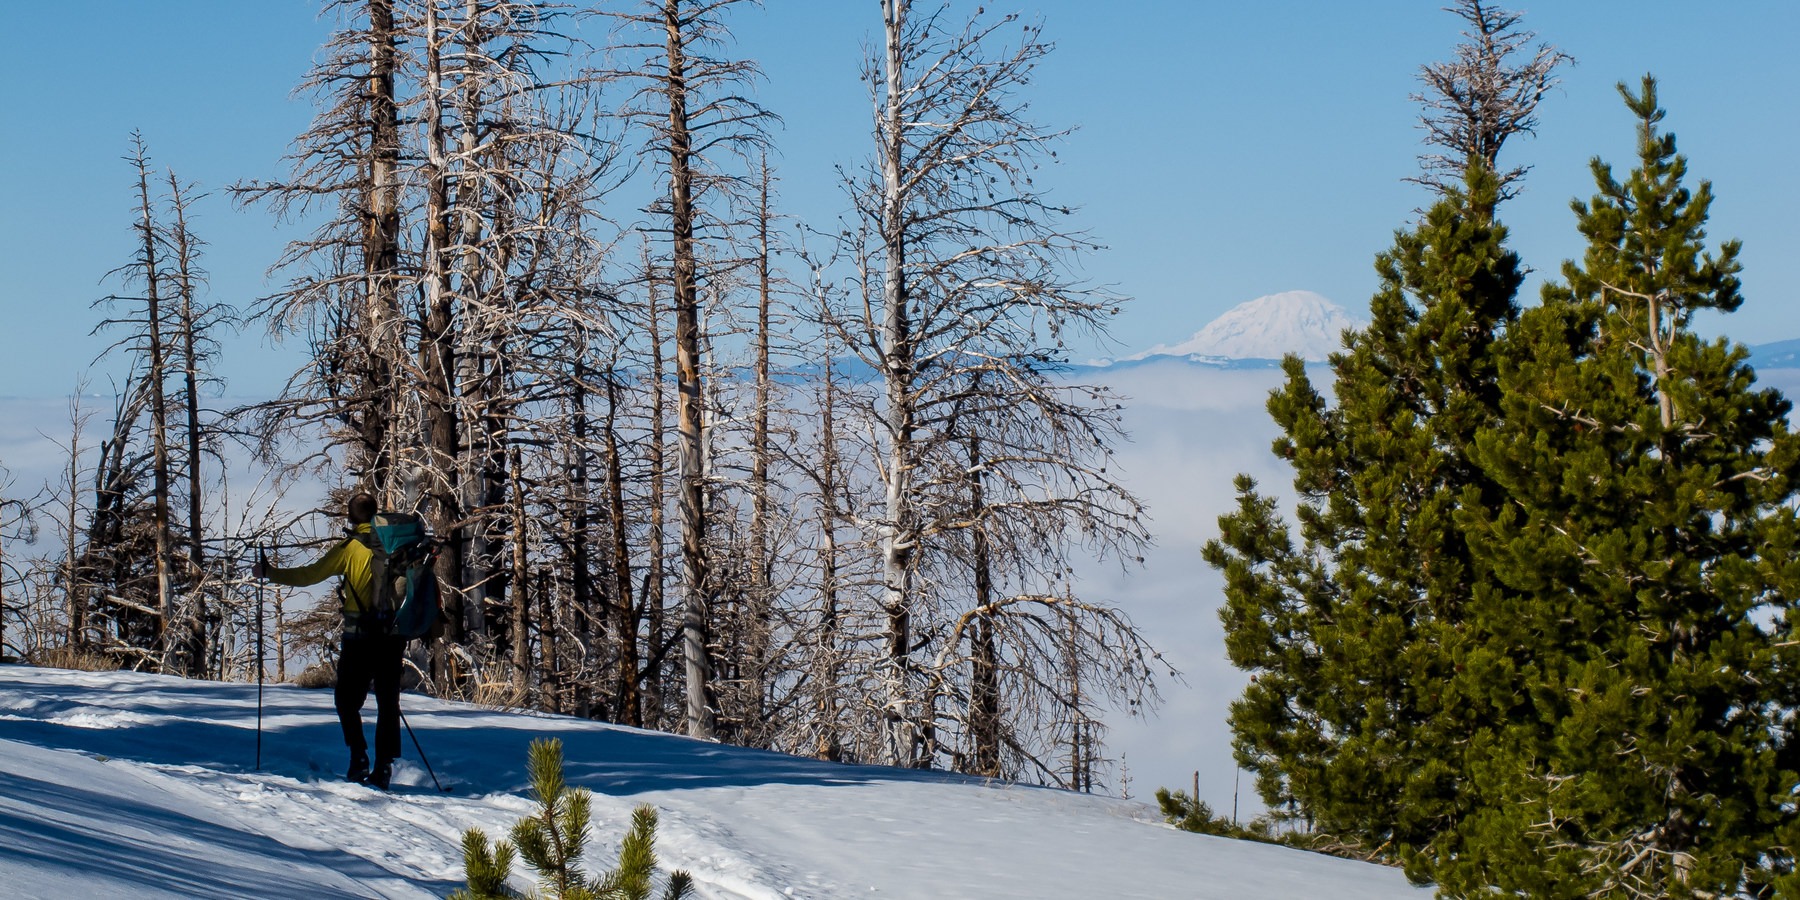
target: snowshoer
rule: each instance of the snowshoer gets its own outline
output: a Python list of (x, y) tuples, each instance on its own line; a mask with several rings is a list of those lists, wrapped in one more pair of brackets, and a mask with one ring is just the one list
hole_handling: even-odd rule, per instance
[[(259, 560), (252, 573), (280, 584), (296, 587), (314, 585), (334, 575), (341, 576), (340, 590), (343, 618), (341, 649), (336, 668), (335, 703), (345, 741), (351, 752), (346, 780), (369, 784), (386, 791), (390, 783), (393, 761), (401, 754), (399, 694), (403, 652), (408, 639), (391, 634), (374, 620), (374, 592), (379, 574), (371, 524), (379, 508), (373, 495), (359, 492), (348, 499), (346, 514), (351, 526), (347, 537), (317, 561), (297, 568), (281, 568)], [(375, 761), (371, 768), (360, 712), (372, 685), (376, 700)]]

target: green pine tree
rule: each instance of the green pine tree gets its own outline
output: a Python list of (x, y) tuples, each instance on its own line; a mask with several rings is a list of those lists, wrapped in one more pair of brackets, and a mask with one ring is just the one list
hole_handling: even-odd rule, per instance
[[(634, 809), (632, 824), (623, 842), (619, 865), (594, 882), (582, 874), (578, 865), (584, 850), (590, 816), (591, 796), (587, 790), (566, 785), (561, 740), (540, 739), (532, 741), (528, 753), (528, 771), (539, 812), (520, 820), (512, 830), (510, 843), (504, 841), (491, 848), (487, 836), (477, 828), (466, 831), (463, 841), (467, 888), (450, 895), (452, 900), (505, 900), (522, 896), (506, 886), (515, 854), (536, 872), (547, 900), (650, 900), (655, 870), (654, 837), (658, 817), (653, 807), (644, 804)], [(682, 900), (692, 894), (692, 879), (685, 871), (672, 872), (662, 895), (663, 900)]]
[(1328, 403), (1297, 358), (1285, 360), (1286, 384), (1272, 394), (1267, 407), (1283, 432), (1273, 449), (1293, 465), (1300, 502), (1298, 540), (1272, 500), (1240, 475), (1238, 509), (1220, 519), (1221, 537), (1205, 546), (1205, 559), (1226, 575), (1226, 602), (1221, 612), (1230, 659), (1254, 676), (1230, 714), (1239, 762), (1257, 774), (1258, 790), (1271, 809), (1384, 857), (1407, 858), (1451, 827), (1461, 814), (1461, 737), (1491, 714), (1479, 701), (1445, 692), (1468, 605), (1479, 579), (1453, 514), (1461, 504), (1493, 502), (1497, 493), (1469, 459), (1473, 438), (1498, 415), (1495, 340), (1518, 313), (1514, 298), (1522, 277), (1517, 256), (1505, 247), (1506, 230), (1491, 219), (1498, 182), (1477, 160), (1469, 166), (1464, 191), (1448, 195), (1376, 260), (1383, 286), (1371, 301), (1372, 322), (1331, 359), (1336, 405)]
[(1618, 87), (1638, 123), (1638, 167), (1621, 183), (1599, 159), (1592, 164), (1599, 194), (1573, 206), (1589, 248), (1507, 336), (1500, 377), (1503, 413), (1477, 439), (1476, 461), (1506, 494), (1507, 503), (1465, 505), (1458, 521), (1493, 580), (1472, 609), (1469, 646), (1452, 690), (1498, 696), (1516, 714), (1472, 736), (1466, 758), (1475, 804), (1433, 868), (1448, 895), (1592, 898), (1771, 896), (1793, 867), (1795, 770), (1793, 621), (1777, 626), (1796, 594), (1794, 524), (1799, 446), (1785, 423), (1790, 404), (1774, 390), (1757, 388), (1742, 347), (1693, 335), (1690, 318), (1700, 310), (1732, 311), (1740, 305), (1738, 243), (1704, 246), (1712, 187), (1685, 188), (1686, 162), (1661, 124), (1654, 81), (1646, 76), (1638, 93)]
[(522, 896), (507, 886), (514, 857), (514, 848), (506, 842), (490, 847), (489, 840), (484, 832), (477, 828), (472, 828), (464, 833), (463, 846), (467, 887), (450, 895), (450, 900), (516, 900)]
[(1184, 831), (1221, 836), (1233, 836), (1239, 831), (1233, 823), (1216, 815), (1205, 802), (1180, 790), (1170, 791), (1165, 788), (1159, 788), (1154, 795), (1159, 807), (1167, 822)]
[(561, 741), (554, 739), (537, 739), (531, 743), (528, 753), (528, 771), (533, 795), (541, 807), (539, 814), (522, 819), (512, 828), (511, 839), (520, 857), (537, 873), (541, 884), (557, 900), (589, 900), (590, 893), (578, 867), (584, 848), (590, 816), (591, 796), (585, 789), (570, 789), (565, 782)]

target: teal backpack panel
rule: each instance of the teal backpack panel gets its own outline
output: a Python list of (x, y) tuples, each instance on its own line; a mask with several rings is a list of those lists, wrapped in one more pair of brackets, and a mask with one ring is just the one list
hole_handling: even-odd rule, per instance
[(429, 535), (421, 518), (411, 513), (383, 512), (373, 518), (370, 530), (374, 540), (364, 542), (379, 558), (384, 576), (376, 586), (372, 625), (377, 633), (411, 639), (424, 637), (439, 616), (440, 594), (435, 568), (438, 545)]

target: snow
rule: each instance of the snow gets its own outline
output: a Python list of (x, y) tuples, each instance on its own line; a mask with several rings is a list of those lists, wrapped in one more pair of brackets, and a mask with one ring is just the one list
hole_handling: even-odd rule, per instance
[(1125, 359), (1138, 360), (1159, 356), (1238, 359), (1280, 359), (1290, 352), (1310, 361), (1322, 361), (1340, 348), (1343, 330), (1362, 327), (1364, 323), (1353, 320), (1343, 307), (1312, 291), (1297, 290), (1263, 296), (1238, 305), (1203, 327), (1187, 340), (1173, 346), (1159, 345)]
[(0, 880), (14, 898), (439, 898), (460, 885), (460, 834), (472, 825), (498, 836), (527, 811), (525, 749), (536, 736), (563, 739), (570, 782), (593, 790), (595, 833), (587, 859), (590, 870), (613, 861), (632, 807), (649, 802), (661, 811), (657, 850), (664, 867), (688, 869), (706, 900), (873, 897), (894, 898), (1371, 898), (1426, 897), (1396, 870), (1267, 845), (1182, 833), (1162, 824), (1153, 809), (1137, 802), (907, 770), (839, 765), (563, 717), (503, 712), (410, 694), (402, 698), (409, 722), (449, 793), (438, 793), (409, 742), (391, 794), (337, 780), (345, 758), (328, 692), (269, 685), (264, 700), (261, 772), (255, 767), (257, 687), (130, 673), (90, 673), (0, 665)]

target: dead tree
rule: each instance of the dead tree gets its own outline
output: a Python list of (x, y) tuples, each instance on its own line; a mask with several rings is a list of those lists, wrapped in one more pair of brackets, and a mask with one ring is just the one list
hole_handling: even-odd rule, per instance
[(145, 290), (142, 340), (144, 382), (148, 386), (150, 409), (149, 427), (152, 446), (152, 496), (159, 648), (164, 668), (174, 655), (171, 643), (174, 616), (170, 484), (169, 418), (166, 390), (170, 366), (164, 335), (166, 310), (163, 304), (163, 234), (154, 216), (149, 189), (148, 162), (142, 137), (134, 132), (132, 161), (137, 177), (139, 256), (130, 268)]
[(677, 488), (683, 567), (683, 655), (686, 678), (686, 732), (710, 739), (717, 735), (717, 702), (713, 696), (709, 625), (717, 586), (707, 560), (707, 494), (703, 462), (705, 393), (701, 371), (701, 258), (708, 218), (706, 192), (728, 185), (716, 167), (716, 151), (761, 143), (760, 123), (769, 116), (740, 89), (758, 76), (754, 62), (712, 56), (730, 37), (722, 15), (743, 0), (647, 0), (634, 12), (613, 13), (628, 35), (615, 50), (644, 57), (637, 68), (619, 73), (639, 78), (643, 84), (632, 107), (632, 115), (649, 129), (648, 156), (667, 178), (668, 192), (653, 207), (667, 225), (675, 333), (676, 409), (680, 479)]
[[(15, 659), (24, 655), (25, 648), (14, 637), (13, 652), (10, 656), (6, 653), (8, 642), (5, 626), (8, 610), (17, 615), (24, 609), (23, 573), (14, 559), (8, 557), (7, 552), (14, 542), (36, 543), (35, 502), (11, 496), (12, 480), (4, 468), (0, 468), (0, 659)], [(9, 585), (22, 588), (17, 594), (9, 592)]]
[[(886, 504), (872, 523), (881, 559), (885, 651), (879, 666), (883, 762), (928, 767), (950, 759), (951, 736), (969, 727), (969, 676), (958, 649), (973, 625), (979, 666), (975, 704), (982, 767), (992, 768), (994, 654), (983, 635), (994, 622), (1026, 616), (1061, 635), (1065, 616), (1088, 619), (1092, 633), (1110, 642), (1111, 660), (1139, 690), (1148, 685), (1147, 646), (1122, 615), (1097, 604), (1053, 599), (1063, 592), (1057, 577), (1077, 541), (1130, 558), (1146, 539), (1140, 503), (1106, 474), (1107, 444), (1118, 437), (1116, 404), (1103, 389), (1055, 381), (1069, 330), (1102, 331), (1121, 300), (1073, 281), (1067, 274), (1072, 258), (1097, 246), (1060, 223), (1070, 209), (1050, 202), (1034, 185), (1037, 169), (1061, 134), (1028, 121), (1018, 95), (1049, 48), (1038, 26), (1011, 18), (950, 23), (947, 5), (915, 17), (909, 0), (883, 0), (884, 41), (865, 73), (875, 92), (875, 153), (865, 176), (851, 184), (861, 226), (848, 240), (859, 247), (863, 304), (839, 315), (846, 340), (879, 375), (877, 468)], [(1012, 645), (1022, 688), (1053, 681), (1061, 644), (1043, 644), (1034, 623)], [(1044, 696), (1026, 696), (1012, 715), (1024, 720), (1043, 708)], [(990, 599), (970, 604), (970, 589)], [(981, 558), (972, 578), (968, 559)]]
[(1484, 0), (1460, 0), (1445, 9), (1468, 23), (1454, 60), (1423, 65), (1418, 76), (1425, 89), (1410, 98), (1424, 107), (1420, 122), (1428, 146), (1441, 149), (1420, 156), (1420, 175), (1407, 179), (1443, 195), (1462, 187), (1469, 160), (1478, 158), (1499, 177), (1500, 186), (1496, 203), (1515, 196), (1528, 167), (1499, 168), (1497, 159), (1505, 142), (1515, 134), (1535, 134), (1538, 106), (1547, 92), (1557, 84), (1556, 68), (1575, 59), (1547, 43), (1533, 44), (1536, 34), (1519, 26), (1523, 14), (1506, 10)]
[(194, 185), (184, 185), (172, 170), (168, 174), (168, 228), (169, 279), (176, 344), (173, 349), (181, 376), (177, 394), (182, 410), (183, 450), (180, 461), (186, 495), (186, 548), (182, 579), (188, 588), (185, 607), (177, 619), (183, 668), (191, 675), (210, 676), (206, 661), (214, 655), (209, 648), (209, 625), (215, 618), (207, 603), (206, 527), (203, 512), (203, 464), (214, 424), (202, 421), (201, 386), (217, 382), (209, 367), (217, 352), (216, 329), (231, 323), (230, 308), (224, 304), (208, 302), (201, 296), (206, 274), (200, 267), (200, 253), (205, 244), (189, 226), (189, 211)]
[(321, 430), (325, 439), (315, 457), (291, 462), (300, 466), (329, 459), (331, 450), (344, 449), (342, 464), (387, 507), (399, 506), (402, 487), (393, 476), (397, 445), (403, 426), (400, 378), (405, 370), (410, 329), (399, 298), (412, 277), (402, 266), (403, 182), (398, 74), (402, 67), (403, 30), (395, 15), (394, 0), (333, 0), (324, 7), (344, 17), (300, 88), (312, 94), (319, 110), (309, 128), (296, 138), (287, 179), (239, 182), (230, 189), (239, 204), (264, 203), (282, 220), (312, 215), (315, 206), (325, 206), (328, 214), (308, 237), (292, 242), (270, 270), (291, 273), (288, 282), (249, 311), (279, 336), (300, 330), (309, 342), (310, 360), (287, 383), (280, 398), (255, 410), (264, 426), (264, 453), (272, 453), (280, 435), (306, 430)]
[(56, 526), (63, 532), (63, 558), (57, 573), (64, 601), (65, 632), (63, 636), (63, 646), (73, 651), (80, 651), (87, 643), (87, 621), (88, 591), (77, 553), (82, 530), (80, 497), (82, 493), (81, 461), (82, 457), (81, 436), (92, 415), (81, 408), (80, 399), (85, 385), (78, 384), (70, 400), (69, 413), (70, 438), (63, 450), (67, 463), (61, 484), (52, 489), (52, 493), (60, 500)]
[(92, 637), (96, 649), (135, 669), (154, 668), (159, 662), (160, 610), (153, 605), (157, 598), (154, 503), (146, 483), (152, 454), (144, 450), (138, 432), (149, 405), (149, 393), (139, 369), (134, 368), (124, 386), (117, 391), (110, 434), (100, 442), (90, 483), (93, 496), (72, 583), (92, 594), (88, 615), (84, 615), (85, 637)]
[(773, 177), (765, 153), (760, 155), (756, 181), (756, 207), (753, 221), (755, 284), (757, 300), (753, 366), (754, 386), (749, 480), (751, 510), (748, 528), (748, 568), (751, 582), (745, 586), (749, 601), (746, 654), (747, 694), (758, 707), (742, 711), (739, 716), (749, 722), (766, 723), (767, 715), (763, 706), (769, 695), (772, 678), (770, 652), (774, 599), (772, 545), (771, 432), (770, 428), (773, 387), (771, 368), (771, 339), (775, 321), (771, 229), (774, 219), (770, 204)]
[[(148, 501), (150, 550), (145, 556), (154, 575), (154, 590), (147, 604), (154, 627), (154, 647), (137, 647), (159, 669), (182, 671), (175, 653), (173, 543), (169, 398), (166, 385), (172, 373), (169, 333), (172, 308), (164, 296), (169, 287), (166, 266), (167, 235), (151, 195), (148, 153), (141, 135), (133, 132), (129, 161), (134, 173), (133, 229), (136, 247), (131, 262), (113, 271), (131, 293), (110, 295), (98, 301), (113, 310), (125, 307), (121, 315), (108, 315), (95, 330), (124, 330), (107, 352), (124, 351), (134, 374), (127, 390), (141, 390), (146, 407), (150, 490)], [(131, 426), (128, 422), (123, 433), (115, 432), (115, 442), (131, 443)]]
[(325, 468), (344, 467), (388, 507), (421, 510), (445, 545), (438, 564), (447, 607), (441, 638), (433, 642), (432, 675), (437, 688), (468, 687), (477, 668), (510, 664), (513, 622), (507, 590), (517, 575), (513, 451), (527, 404), (544, 400), (544, 385), (567, 377), (568, 368), (533, 357), (549, 321), (591, 328), (596, 318), (575, 283), (591, 276), (591, 238), (576, 234), (593, 215), (613, 152), (591, 122), (598, 77), (582, 71), (578, 44), (556, 30), (569, 13), (560, 4), (535, 0), (342, 0), (328, 4), (346, 19), (304, 84), (319, 98), (320, 114), (298, 142), (291, 179), (235, 187), (239, 199), (268, 201), (278, 213), (303, 212), (311, 202), (336, 203), (334, 216), (304, 241), (294, 243), (276, 268), (298, 274), (259, 310), (277, 331), (307, 328), (314, 357), (279, 400), (262, 408), (266, 424), (327, 430), (327, 448), (348, 450), (342, 461), (321, 453)]
[(645, 295), (645, 332), (650, 355), (648, 372), (649, 392), (648, 458), (646, 462), (649, 474), (648, 517), (646, 538), (646, 562), (641, 595), (646, 624), (648, 653), (643, 675), (645, 705), (650, 712), (646, 724), (663, 724), (668, 701), (665, 656), (671, 642), (666, 617), (666, 569), (667, 525), (666, 521), (668, 456), (666, 443), (668, 407), (664, 383), (667, 362), (661, 325), (663, 312), (659, 292), (660, 280), (655, 276), (647, 245), (644, 251), (643, 280)]

